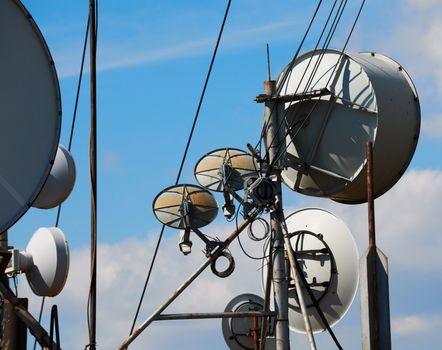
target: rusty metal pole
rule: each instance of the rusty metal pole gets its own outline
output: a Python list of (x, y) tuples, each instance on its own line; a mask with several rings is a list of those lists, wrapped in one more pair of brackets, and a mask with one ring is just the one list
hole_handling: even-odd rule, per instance
[(269, 155), (268, 162), (274, 165), (273, 170), (271, 175), (276, 177), (276, 198), (274, 208), (270, 213), (273, 244), (272, 260), (273, 264), (273, 279), (274, 301), (276, 316), (275, 334), (276, 340), (276, 350), (290, 350), (288, 320), (288, 282), (285, 265), (284, 239), (280, 219), (282, 215), (281, 170), (278, 165), (273, 163), (279, 156), (280, 145), (285, 140), (283, 132), (286, 130), (279, 127), (280, 123), (278, 109), (278, 102), (272, 99), (276, 93), (276, 80), (264, 81), (264, 92), (267, 97), (265, 104), (264, 124), (267, 128), (265, 136), (265, 144), (268, 155)]
[(254, 316), (256, 317), (252, 317), (252, 332), (253, 344), (254, 350), (259, 350), (259, 330), (258, 317)]
[(373, 160), (372, 143), (367, 141), (366, 147), (367, 169), (367, 193), (368, 215), (368, 219), (369, 241), (369, 247), (376, 247), (375, 224), (375, 217), (374, 200), (373, 193), (374, 189), (373, 174)]
[(388, 275), (388, 259), (376, 245), (375, 219), (374, 196), (374, 187), (373, 154), (372, 143), (366, 143), (367, 170), (367, 193), (369, 244), (368, 248), (361, 257), (360, 262), (361, 308), (362, 350), (391, 350), (391, 344)]

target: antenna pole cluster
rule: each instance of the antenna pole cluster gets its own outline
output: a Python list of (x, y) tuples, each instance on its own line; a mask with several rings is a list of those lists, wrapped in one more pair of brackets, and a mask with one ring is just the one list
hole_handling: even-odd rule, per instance
[[(276, 319), (275, 333), (276, 339), (276, 350), (289, 350), (288, 306), (288, 282), (285, 267), (284, 239), (280, 219), (282, 211), (281, 178), (281, 172), (276, 166), (273, 175), (276, 176), (276, 193), (275, 209), (270, 212), (273, 247), (272, 257), (273, 265), (273, 281), (275, 310), (277, 314)], [(268, 126), (266, 138), (266, 146), (269, 157), (269, 165), (278, 157), (278, 150), (280, 143), (284, 141), (279, 136), (278, 127), (279, 123), (278, 116), (280, 114), (274, 112), (277, 108), (274, 100), (268, 99), (265, 105), (264, 123)], [(264, 94), (270, 97), (276, 95), (276, 81), (270, 80), (264, 83)], [(269, 144), (272, 140), (277, 141)]]

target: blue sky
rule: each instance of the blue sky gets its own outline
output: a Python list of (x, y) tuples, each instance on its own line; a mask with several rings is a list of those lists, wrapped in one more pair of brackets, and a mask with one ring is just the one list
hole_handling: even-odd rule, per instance
[[(98, 60), (99, 244), (99, 296), (98, 341), (102, 349), (115, 348), (128, 333), (159, 227), (151, 211), (152, 200), (160, 190), (174, 183), (226, 3), (222, 1), (114, 1), (100, 1)], [(440, 279), (442, 264), (437, 258), (442, 250), (442, 242), (439, 233), (442, 222), (438, 208), (442, 190), (442, 50), (439, 43), (442, 26), (442, 7), (437, 0), (376, 1), (367, 2), (348, 48), (349, 51), (373, 51), (386, 54), (401, 63), (412, 77), (419, 93), (422, 113), (422, 128), (418, 147), (408, 172), (392, 190), (377, 201), (377, 217), (379, 244), (390, 258), (391, 310), (394, 348), (402, 349), (429, 348), (442, 339), (436, 330), (442, 326), (442, 307), (437, 300), (442, 291)], [(240, 147), (258, 142), (263, 109), (252, 100), (261, 92), (266, 73), (265, 43), (270, 43), (272, 75), (276, 76), (294, 54), (316, 4), (311, 1), (282, 1), (238, 0), (233, 3), (181, 181), (194, 183), (193, 170), (195, 162), (205, 153), (219, 147)], [(72, 254), (71, 271), (65, 291), (51, 302), (58, 304), (61, 312), (62, 344), (65, 349), (79, 348), (87, 343), (86, 306), (88, 275), (89, 213), (88, 145), (89, 139), (88, 73), (84, 78), (72, 151), (77, 163), (78, 176), (75, 189), (63, 206), (60, 226), (67, 234)], [(63, 125), (61, 142), (67, 145), (88, 8), (86, 1), (26, 0), (25, 4), (45, 36), (58, 70), (63, 102)], [(220, 311), (239, 291), (261, 294), (255, 265), (233, 250), (241, 266), (230, 280), (218, 280), (209, 273), (176, 306), (177, 310)], [(218, 321), (155, 325), (134, 342), (133, 349), (155, 348), (206, 349), (208, 341), (213, 349), (225, 349)], [(139, 321), (146, 318), (151, 310), (182, 281), (204, 257), (196, 249), (190, 257), (182, 257), (177, 248), (177, 233), (168, 230)], [(324, 206), (342, 217), (353, 231), (361, 253), (366, 247), (365, 205), (350, 207), (285, 191), (286, 212), (305, 206)], [(10, 231), (10, 244), (23, 249), (37, 227), (54, 225), (56, 212), (31, 209)], [(359, 308), (357, 297), (347, 317), (334, 328), (346, 349), (359, 348)], [(351, 0), (332, 46), (341, 49), (360, 2)], [(304, 48), (312, 49), (330, 1), (324, 1), (324, 8)], [(39, 301), (31, 295), (23, 279), (18, 290), (31, 298), (31, 311), (37, 311)], [(222, 237), (230, 228), (220, 218), (210, 230)], [(304, 337), (292, 335), (292, 346), (297, 349), (308, 349)], [(317, 340), (325, 348), (332, 348), (327, 335), (322, 333)], [(168, 335), (171, 331), (178, 335), (172, 339)]]

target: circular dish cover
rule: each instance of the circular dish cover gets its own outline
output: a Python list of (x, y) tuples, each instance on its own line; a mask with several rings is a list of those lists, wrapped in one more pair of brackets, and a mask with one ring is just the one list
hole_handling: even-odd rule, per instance
[(62, 290), (65, 284), (68, 275), (69, 267), (69, 252), (67, 240), (62, 230), (55, 227), (49, 228), (39, 228), (33, 235), (26, 248), (26, 252), (32, 255), (33, 265), (30, 271), (26, 273), (27, 280), (31, 288), (36, 295), (41, 296), (53, 297), (59, 294)]
[(214, 191), (220, 192), (224, 192), (224, 181), (228, 184), (233, 191), (238, 191), (243, 189), (245, 179), (254, 176), (258, 176), (258, 167), (254, 159), (250, 154), (239, 149), (231, 148), (226, 148), (213, 151), (207, 154), (199, 160), (195, 167), (194, 173), (198, 183), (204, 187)]
[(49, 175), (41, 191), (33, 204), (33, 207), (44, 209), (49, 209), (57, 206), (64, 202), (71, 192), (74, 186), (76, 177), (76, 169), (74, 160), (72, 154), (60, 143), (55, 160)]
[[(207, 190), (201, 187), (194, 185), (185, 184), (183, 185), (177, 185), (169, 187), (159, 193), (153, 202), (153, 210), (156, 217), (160, 222), (170, 227), (177, 229), (183, 229), (187, 228), (196, 229), (208, 225), (216, 218), (218, 211), (218, 205), (213, 195)], [(187, 218), (184, 212), (188, 209)]]
[[(290, 78), (286, 80), (282, 86), (281, 95), (300, 94), (306, 91), (307, 97), (299, 101), (287, 102), (281, 110), (281, 117), (286, 119), (288, 134), (286, 140), (288, 156), (294, 164), (302, 165), (301, 169), (291, 165), (282, 171), (282, 177), (286, 185), (293, 190), (307, 195), (327, 197), (340, 202), (351, 204), (366, 202), (366, 159), (365, 148), (366, 142), (373, 142), (373, 162), (375, 177), (374, 194), (377, 198), (390, 189), (399, 179), (405, 171), (414, 153), (417, 143), (420, 126), (420, 109), (417, 93), (409, 76), (397, 62), (383, 55), (375, 53), (344, 53), (329, 49), (324, 52), (310, 51), (298, 57), (292, 67), (287, 66), (285, 70), (290, 69)], [(324, 88), (331, 93), (321, 96), (313, 95)], [(311, 85), (307, 85), (308, 78), (312, 75)], [(282, 73), (277, 83), (281, 84)]]
[[(316, 299), (327, 320), (331, 326), (335, 324), (344, 316), (354, 299), (358, 284), (358, 251), (354, 240), (350, 231), (342, 220), (329, 212), (322, 209), (312, 208), (306, 208), (289, 215), (286, 220), (292, 246), (296, 253), (298, 249), (298, 260), (308, 283), (316, 282), (318, 284), (311, 287)], [(305, 332), (304, 320), (299, 306), (295, 288), (289, 290), (289, 327), (296, 332)], [(304, 297), (313, 332), (320, 332), (325, 329), (319, 316), (309, 296), (304, 292)], [(304, 251), (324, 249), (324, 242), (332, 254), (315, 255), (302, 253)], [(321, 282), (330, 282), (326, 289), (320, 286)], [(315, 235), (321, 235), (319, 240)]]
[(0, 232), (5, 231), (17, 221), (30, 207), (40, 191), (49, 173), (56, 154), (61, 126), (61, 105), (58, 81), (53, 61), (41, 33), (29, 13), (19, 1), (9, 0), (1, 0), (0, 6), (0, 151)]
[[(253, 350), (254, 348), (253, 339), (250, 330), (253, 329), (253, 324), (251, 318), (222, 318), (222, 328), (224, 339), (230, 350)], [(256, 295), (247, 293), (239, 295), (230, 301), (223, 312), (239, 312), (262, 311), (264, 307), (264, 300)], [(258, 330), (261, 330), (261, 317), (258, 320)]]

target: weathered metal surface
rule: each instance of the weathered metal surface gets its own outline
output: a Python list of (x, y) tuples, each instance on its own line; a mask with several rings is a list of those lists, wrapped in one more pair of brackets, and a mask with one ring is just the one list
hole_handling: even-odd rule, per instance
[[(282, 112), (287, 120), (286, 129), (290, 132), (287, 137), (288, 153), (303, 162), (309, 173), (301, 172), (296, 168), (287, 168), (282, 171), (283, 180), (291, 189), (307, 195), (329, 197), (337, 201), (347, 203), (361, 203), (366, 201), (365, 152), (365, 143), (372, 140), (375, 153), (375, 171), (383, 174), (376, 182), (373, 196), (378, 197), (390, 189), (400, 178), (410, 162), (416, 146), (420, 127), (420, 109), (417, 94), (410, 78), (397, 62), (381, 54), (361, 53), (343, 53), (330, 49), (323, 53), (311, 51), (298, 57), (293, 67), (288, 67), (292, 77), (282, 85), (282, 94), (312, 93), (316, 90), (328, 89), (332, 95), (312, 97), (307, 95), (302, 101), (285, 102), (285, 108)], [(330, 105), (334, 106), (324, 130), (321, 129)], [(307, 159), (314, 143), (317, 144), (313, 159)], [(309, 84), (302, 77), (305, 73), (313, 76)], [(321, 61), (316, 71), (313, 63)]]
[(300, 277), (298, 271), (296, 267), (296, 260), (291, 244), (288, 230), (286, 225), (284, 221), (284, 217), (282, 215), (280, 219), (283, 223), (282, 228), (283, 226), (284, 231), (284, 241), (287, 254), (289, 259), (290, 265), (291, 276), (295, 283), (296, 288), (296, 292), (304, 321), (305, 329), (308, 339), (309, 345), (311, 350), (316, 350), (316, 345), (311, 325), (309, 318), (304, 297), (304, 292), (305, 290), (301, 283)]
[(120, 346), (118, 349), (123, 350), (127, 348), (155, 319), (159, 315), (193, 282), (210, 264), (214, 261), (249, 224), (259, 213), (255, 211), (240, 224), (236, 230), (232, 232), (230, 236), (216, 249), (213, 252), (201, 266), (173, 292), (167, 300), (147, 319), (137, 328), (133, 332)]
[(372, 246), (363, 254), (360, 260), (360, 276), (361, 310), (362, 350), (391, 350), (390, 318), (389, 301), (388, 268), (388, 259), (379, 248)]
[(199, 319), (234, 318), (243, 318), (266, 317), (275, 316), (275, 313), (273, 312), (249, 311), (251, 312), (232, 312), (210, 313), (193, 313), (171, 314), (161, 314), (154, 318), (154, 321), (171, 320), (176, 320)]
[[(184, 229), (188, 226), (191, 228), (199, 228), (205, 226), (210, 223), (216, 218), (218, 211), (218, 205), (213, 195), (207, 190), (199, 186), (193, 185), (175, 185), (165, 189), (157, 195), (153, 202), (153, 210), (156, 218), (162, 223), (170, 227), (178, 229)], [(186, 201), (190, 207), (188, 213), (183, 213), (183, 207)]]
[(369, 246), (367, 250), (361, 258), (360, 263), (361, 299), (361, 317), (362, 339), (362, 346), (363, 350), (387, 350), (391, 349), (390, 317), (389, 307), (388, 266), (388, 259), (379, 248), (376, 247), (375, 224), (374, 193), (373, 155), (372, 142), (367, 142), (366, 147), (367, 169), (367, 181), (368, 222), (369, 240)]
[[(281, 176), (280, 170), (275, 170), (272, 175), (276, 175), (275, 187), (276, 185), (275, 207), (270, 213), (273, 243), (272, 259), (273, 263), (273, 276), (274, 306), (277, 314), (276, 319), (275, 331), (276, 343), (276, 350), (287, 350), (290, 348), (288, 323), (288, 282), (285, 269), (284, 242), (280, 219), (282, 211)], [(265, 136), (265, 146), (269, 156), (269, 164), (276, 160), (280, 154), (281, 148), (284, 152), (284, 147), (280, 147), (284, 140), (284, 129), (281, 125), (280, 114), (278, 113), (279, 103), (271, 101), (265, 102), (264, 123), (267, 129)], [(266, 81), (264, 84), (264, 93), (271, 96), (276, 94), (276, 81)]]

